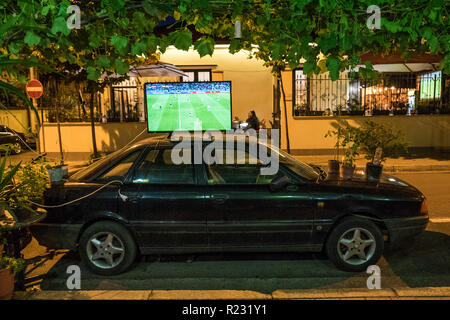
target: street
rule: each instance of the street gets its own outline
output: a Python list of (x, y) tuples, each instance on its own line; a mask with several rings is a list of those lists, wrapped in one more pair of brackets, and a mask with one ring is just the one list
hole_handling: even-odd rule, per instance
[[(129, 272), (113, 277), (103, 277), (90, 272), (80, 264), (77, 254), (61, 250), (48, 252), (33, 239), (24, 252), (26, 258), (32, 261), (26, 272), (26, 284), (28, 288), (39, 288), (43, 290), (67, 290), (66, 283), (68, 275), (66, 271), (69, 265), (81, 265), (81, 290), (224, 290), (249, 290), (267, 293), (282, 289), (366, 288), (366, 282), (369, 275), (365, 273), (349, 273), (337, 270), (323, 254), (214, 254), (142, 257)], [(424, 193), (428, 199), (431, 221), (427, 229), (414, 244), (409, 243), (401, 249), (393, 251), (387, 250), (378, 264), (381, 270), (381, 288), (406, 287), (416, 288), (439, 286), (450, 286), (450, 203), (447, 193), (450, 188), (450, 172), (403, 172), (394, 175), (411, 183)]]

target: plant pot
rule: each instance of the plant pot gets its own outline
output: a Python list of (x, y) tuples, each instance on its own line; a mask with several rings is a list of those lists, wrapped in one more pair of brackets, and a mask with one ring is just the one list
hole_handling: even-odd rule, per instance
[(355, 168), (355, 166), (342, 165), (341, 167), (342, 169), (342, 178), (345, 180), (350, 180), (352, 179)]
[(61, 166), (56, 166), (49, 169), (48, 170), (49, 175), (52, 183), (62, 181), (62, 179), (68, 176), (68, 166), (66, 165), (59, 165)]
[(366, 164), (366, 178), (369, 180), (379, 180), (381, 175), (383, 166), (381, 165), (376, 165), (370, 162)]
[(340, 162), (336, 160), (328, 160), (328, 173), (331, 174), (339, 174), (340, 166)]
[(0, 244), (0, 259), (3, 257), (4, 245), (5, 244)]
[(10, 300), (12, 297), (14, 290), (14, 274), (10, 268), (3, 268), (5, 269), (0, 269), (0, 300)]

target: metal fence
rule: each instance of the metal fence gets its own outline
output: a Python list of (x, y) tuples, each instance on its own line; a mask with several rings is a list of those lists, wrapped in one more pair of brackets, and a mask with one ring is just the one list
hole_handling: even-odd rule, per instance
[(440, 71), (416, 73), (383, 73), (375, 80), (362, 79), (357, 76), (352, 80), (347, 73), (342, 73), (338, 80), (332, 81), (327, 73), (308, 77), (302, 73), (302, 70), (293, 70), (293, 114), (297, 116), (304, 115), (327, 115), (336, 112), (353, 115), (361, 115), (368, 111), (374, 115), (381, 114), (450, 113), (450, 97), (449, 82)]

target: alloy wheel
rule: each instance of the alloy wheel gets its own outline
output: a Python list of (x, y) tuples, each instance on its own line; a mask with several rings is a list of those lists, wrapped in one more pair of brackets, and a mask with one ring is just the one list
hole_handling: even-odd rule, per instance
[(365, 263), (372, 258), (375, 252), (376, 248), (376, 243), (375, 238), (370, 231), (363, 228), (353, 228), (348, 230), (342, 234), (338, 241), (337, 246), (338, 253), (341, 259), (346, 263), (353, 265), (360, 265)]
[(92, 236), (87, 242), (87, 246), (86, 250), (87, 256), (91, 263), (96, 266), (103, 269), (110, 269), (115, 267), (121, 263), (124, 258), (125, 254), (125, 247), (121, 239), (111, 232), (99, 232)]

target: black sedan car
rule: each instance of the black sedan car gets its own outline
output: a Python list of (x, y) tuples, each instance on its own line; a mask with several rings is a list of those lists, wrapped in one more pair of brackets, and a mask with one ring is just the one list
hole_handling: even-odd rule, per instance
[(22, 152), (23, 149), (27, 147), (26, 144), (30, 147), (36, 147), (36, 141), (32, 138), (25, 135), (24, 133), (18, 132), (4, 125), (0, 125), (0, 145), (10, 145), (13, 152), (17, 154)]
[[(362, 271), (379, 260), (386, 245), (395, 245), (415, 237), (426, 228), (428, 221), (427, 202), (422, 193), (409, 184), (391, 176), (384, 175), (377, 181), (368, 181), (364, 175), (355, 175), (352, 180), (345, 180), (298, 161), (279, 149), (270, 146), (269, 151), (279, 154), (279, 168), (275, 174), (263, 175), (261, 169), (265, 165), (260, 161), (226, 161), (222, 164), (207, 164), (204, 159), (187, 164), (175, 164), (171, 157), (175, 143), (167, 139), (147, 139), (107, 157), (76, 173), (63, 183), (53, 185), (45, 195), (45, 204), (50, 206), (45, 221), (32, 227), (31, 231), (40, 243), (50, 248), (78, 250), (82, 261), (94, 272), (105, 275), (119, 274), (131, 266), (137, 255), (214, 252), (319, 252), (323, 250), (337, 267), (349, 271)], [(246, 150), (246, 160), (251, 156)]]

